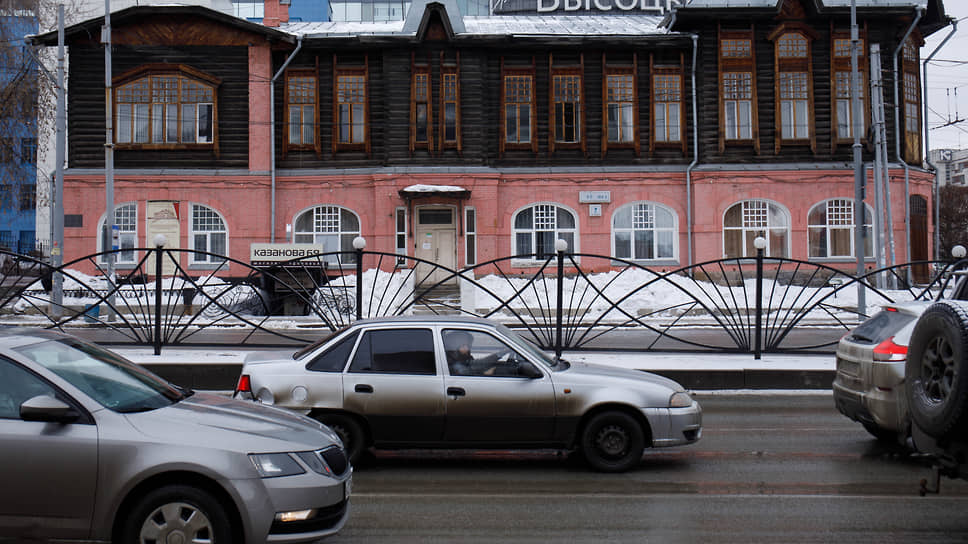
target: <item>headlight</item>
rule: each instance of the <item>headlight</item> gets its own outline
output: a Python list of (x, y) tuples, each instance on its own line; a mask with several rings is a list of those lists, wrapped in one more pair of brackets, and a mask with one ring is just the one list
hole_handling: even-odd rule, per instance
[(669, 408), (675, 408), (690, 407), (692, 404), (692, 398), (688, 393), (684, 392), (675, 392), (669, 399)]
[(274, 453), (272, 454), (249, 454), (250, 459), (262, 478), (267, 478), (289, 476), (301, 474), (306, 472), (288, 453)]

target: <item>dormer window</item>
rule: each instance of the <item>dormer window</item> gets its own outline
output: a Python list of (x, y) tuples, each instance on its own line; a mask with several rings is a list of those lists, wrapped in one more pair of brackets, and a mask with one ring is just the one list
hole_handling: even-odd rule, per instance
[(184, 66), (159, 65), (143, 67), (117, 78), (115, 84), (117, 89), (114, 96), (115, 114), (115, 143), (122, 148), (177, 148), (201, 146), (215, 149), (217, 136), (217, 88), (220, 80)]

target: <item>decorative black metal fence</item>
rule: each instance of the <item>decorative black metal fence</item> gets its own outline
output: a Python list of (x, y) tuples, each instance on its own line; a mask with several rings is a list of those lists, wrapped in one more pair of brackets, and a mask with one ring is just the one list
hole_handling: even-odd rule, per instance
[[(828, 348), (876, 307), (885, 303), (938, 297), (952, 287), (951, 272), (965, 263), (922, 261), (869, 271), (859, 278), (827, 265), (782, 258), (724, 259), (678, 268), (656, 268), (604, 255), (561, 253), (539, 258), (533, 255), (508, 256), (456, 270), (414, 257), (373, 251), (333, 252), (262, 267), (214, 254), (180, 249), (147, 248), (98, 253), (54, 267), (42, 260), (0, 251), (0, 259), (18, 258), (17, 265), (0, 271), (0, 323), (30, 325), (69, 331), (74, 327), (96, 328), (100, 342), (153, 345), (157, 354), (163, 346), (219, 343), (210, 333), (214, 329), (233, 331), (226, 342), (253, 346), (304, 343), (361, 318), (418, 314), (460, 314), (496, 319), (518, 330), (543, 349), (561, 351), (584, 349), (689, 350), (706, 349), (755, 353)], [(122, 254), (141, 256), (113, 278), (106, 273), (106, 258)], [(868, 306), (857, 308), (858, 285), (863, 288)], [(928, 282), (916, 285), (910, 280), (928, 272)], [(183, 263), (208, 263), (202, 273)], [(57, 280), (62, 282), (60, 297), (55, 296)]]

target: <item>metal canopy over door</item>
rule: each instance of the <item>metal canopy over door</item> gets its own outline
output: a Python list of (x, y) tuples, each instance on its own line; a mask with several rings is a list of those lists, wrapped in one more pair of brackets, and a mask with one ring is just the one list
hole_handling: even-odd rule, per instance
[[(456, 269), (457, 237), (456, 232), (455, 211), (453, 207), (427, 207), (416, 208), (415, 235), (415, 254), (417, 258), (433, 262), (448, 269)], [(416, 281), (420, 284), (434, 284), (447, 278), (450, 274), (447, 270), (433, 267), (423, 263), (418, 263), (416, 270)]]

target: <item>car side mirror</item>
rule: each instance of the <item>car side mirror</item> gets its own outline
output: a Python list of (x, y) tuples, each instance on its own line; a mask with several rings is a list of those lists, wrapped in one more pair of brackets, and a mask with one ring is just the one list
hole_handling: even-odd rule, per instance
[(31, 398), (22, 403), (20, 407), (20, 417), (25, 421), (67, 423), (74, 422), (80, 418), (80, 413), (68, 404), (58, 399), (48, 395), (40, 395)]
[(535, 379), (543, 377), (543, 373), (530, 362), (526, 361), (519, 361), (517, 368), (518, 375), (530, 379)]

